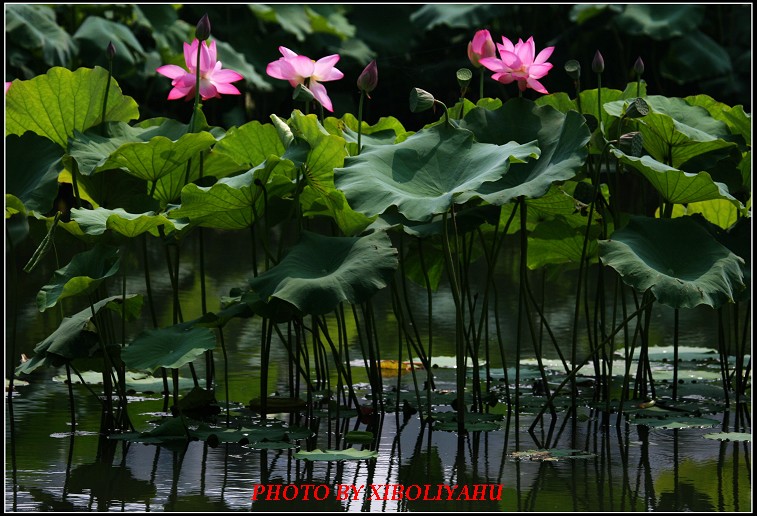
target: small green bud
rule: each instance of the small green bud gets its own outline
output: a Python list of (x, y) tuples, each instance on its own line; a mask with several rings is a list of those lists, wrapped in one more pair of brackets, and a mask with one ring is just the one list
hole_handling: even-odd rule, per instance
[(205, 41), (210, 37), (211, 31), (211, 27), (208, 16), (207, 14), (204, 14), (197, 24), (196, 29), (195, 36), (200, 42)]
[(592, 71), (595, 73), (600, 74), (603, 72), (605, 67), (604, 60), (599, 50), (597, 50), (593, 59), (592, 64)]
[(416, 113), (422, 112), (432, 108), (435, 102), (433, 95), (426, 91), (419, 88), (413, 88), (410, 93), (409, 103), (411, 112)]

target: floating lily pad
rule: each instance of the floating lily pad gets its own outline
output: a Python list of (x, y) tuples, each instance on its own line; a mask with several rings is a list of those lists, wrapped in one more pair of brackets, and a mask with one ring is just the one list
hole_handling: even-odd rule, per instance
[(749, 433), (737, 432), (721, 432), (719, 433), (706, 434), (702, 437), (709, 439), (730, 442), (728, 441), (747, 442), (751, 442), (753, 436)]
[(303, 451), (295, 453), (295, 459), (314, 461), (331, 461), (354, 460), (366, 460), (378, 458), (378, 453), (370, 450), (358, 450), (354, 448), (349, 448), (344, 450), (326, 450), (316, 449), (312, 451)]
[(597, 456), (596, 454), (582, 450), (568, 449), (563, 450), (555, 449), (549, 450), (529, 450), (517, 452), (511, 452), (508, 457), (515, 460), (525, 460), (543, 462), (555, 462), (564, 459), (589, 459)]
[(206, 328), (196, 328), (181, 324), (170, 327), (147, 331), (140, 335), (126, 348), (122, 351), (121, 356), (127, 367), (140, 371), (152, 372), (162, 367), (169, 369), (177, 369), (203, 355), (205, 351), (215, 349), (216, 342), (214, 333)]
[(370, 444), (373, 440), (374, 436), (373, 432), (367, 431), (359, 431), (355, 430), (346, 433), (344, 437), (346, 443), (366, 444)]
[(671, 429), (686, 429), (711, 427), (720, 424), (721, 422), (713, 419), (692, 417), (680, 417), (676, 419), (668, 418), (663, 419), (653, 418), (640, 418), (632, 420), (634, 424), (648, 426), (652, 428), (656, 428), (668, 430)]

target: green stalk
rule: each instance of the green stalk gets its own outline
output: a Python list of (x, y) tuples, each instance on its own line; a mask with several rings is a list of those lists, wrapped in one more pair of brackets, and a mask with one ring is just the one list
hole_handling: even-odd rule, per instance
[(363, 108), (365, 93), (365, 91), (361, 89), (358, 110), (358, 126), (357, 149), (357, 154), (359, 155), (361, 151), (362, 122), (363, 120)]
[(455, 345), (456, 353), (456, 383), (457, 399), (456, 404), (458, 431), (458, 438), (461, 440), (465, 432), (465, 422), (464, 418), (465, 412), (465, 346), (463, 332), (463, 327), (464, 323), (462, 309), (462, 303), (459, 282), (456, 269), (456, 263), (453, 259), (449, 236), (448, 223), (447, 225), (449, 213), (445, 212), (443, 216), (443, 224), (442, 233), (446, 267), (455, 306), (456, 320)]

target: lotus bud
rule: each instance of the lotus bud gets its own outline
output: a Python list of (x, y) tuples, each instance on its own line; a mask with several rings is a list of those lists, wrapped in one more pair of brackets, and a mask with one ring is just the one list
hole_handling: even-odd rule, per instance
[(638, 57), (634, 64), (634, 71), (639, 78), (644, 72), (644, 63), (640, 56)]
[(109, 60), (112, 61), (114, 58), (116, 54), (116, 49), (111, 40), (108, 45), (106, 49), (106, 53)]
[(604, 64), (604, 60), (599, 50), (597, 50), (593, 59), (592, 64), (592, 70), (594, 73), (601, 74), (604, 70), (605, 66)]
[(366, 93), (370, 93), (376, 88), (378, 81), (378, 74), (376, 61), (372, 60), (365, 68), (358, 78), (357, 83), (358, 89)]
[(416, 113), (422, 112), (432, 108), (435, 102), (433, 95), (426, 91), (419, 88), (413, 88), (410, 93), (409, 103), (411, 112)]
[(200, 42), (205, 41), (210, 37), (211, 31), (211, 27), (209, 19), (207, 14), (204, 14), (197, 24), (195, 34), (195, 36)]

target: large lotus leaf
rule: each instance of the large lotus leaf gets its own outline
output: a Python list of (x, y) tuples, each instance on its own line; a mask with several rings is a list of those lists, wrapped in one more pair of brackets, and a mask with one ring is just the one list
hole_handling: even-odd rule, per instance
[(177, 169), (185, 169), (187, 161), (198, 156), (200, 152), (209, 149), (216, 141), (212, 134), (204, 132), (185, 134), (176, 141), (158, 135), (146, 142), (127, 143), (118, 147), (116, 151), (111, 154), (107, 160), (96, 168), (94, 172), (116, 168), (121, 168), (138, 178), (153, 182)]
[(390, 238), (383, 232), (378, 232), (361, 237), (329, 237), (305, 231), (300, 240), (277, 265), (249, 281), (251, 288), (265, 299), (276, 298), (289, 303), (305, 314), (323, 314), (331, 312), (342, 302), (358, 304), (366, 301), (379, 290), (385, 287), (398, 266), (397, 251), (392, 247)]
[(100, 235), (109, 229), (129, 238), (133, 238), (143, 233), (148, 232), (154, 236), (160, 236), (159, 226), (163, 226), (165, 235), (175, 230), (183, 228), (187, 224), (181, 224), (162, 215), (149, 212), (138, 214), (129, 213), (120, 208), (112, 210), (99, 207), (91, 210), (72, 208), (71, 213), (71, 219), (76, 221), (84, 232), (90, 235)]
[(346, 200), (344, 193), (335, 187), (335, 169), (343, 166), (347, 152), (344, 138), (329, 134), (314, 115), (303, 116), (299, 111), (294, 111), (289, 123), (294, 136), (304, 140), (311, 146), (303, 169), (306, 184), (299, 198), (302, 211), (306, 216), (316, 216), (321, 215), (333, 218), (344, 234), (353, 235), (362, 231), (370, 222), (366, 216), (353, 210)]
[[(586, 236), (586, 228), (588, 217), (577, 214), (573, 214), (566, 216), (559, 216), (549, 220), (541, 221), (528, 236), (528, 267), (533, 270), (552, 264), (571, 264), (578, 266), (583, 256), (584, 240)], [(589, 241), (585, 253), (595, 261), (596, 253), (596, 242), (601, 230), (601, 223), (595, 219), (589, 233)]]
[(51, 210), (54, 200), (58, 193), (58, 174), (61, 167), (60, 161), (62, 154), (61, 148), (49, 140), (32, 133), (27, 133), (21, 136), (7, 135), (5, 142), (6, 153), (5, 167), (6, 193), (14, 195), (23, 202), (27, 210), (45, 213)]
[(533, 102), (523, 99), (513, 99), (494, 112), (476, 108), (468, 114), (461, 125), (473, 131), (478, 141), (482, 142), (500, 144), (510, 141), (526, 141), (537, 140), (541, 154), (538, 160), (522, 163), (514, 163), (500, 180), (483, 185), (480, 189), (482, 199), (492, 204), (502, 205), (518, 197), (537, 198), (547, 193), (553, 183), (574, 177), (585, 161), (588, 151), (586, 146), (591, 136), (584, 118), (573, 110), (565, 114), (550, 106), (536, 106)]
[(118, 248), (97, 244), (93, 249), (75, 255), (69, 264), (55, 272), (49, 283), (42, 287), (37, 296), (37, 305), (41, 313), (56, 305), (59, 301), (68, 297), (89, 293), (95, 290), (103, 280), (114, 275), (119, 269), (120, 258)]
[(720, 244), (698, 223), (690, 217), (671, 219), (655, 219), (633, 216), (626, 227), (615, 231), (610, 240), (599, 241), (600, 257), (603, 263), (615, 269), (621, 276), (624, 282), (640, 292), (645, 292), (650, 289), (660, 303), (676, 308), (689, 308), (704, 304), (715, 308), (733, 300), (735, 295), (744, 288), (744, 278), (741, 268), (743, 260)]
[(55, 11), (51, 6), (34, 4), (20, 4), (7, 3), (5, 7), (5, 27), (6, 37), (16, 45), (33, 52), (41, 49), (44, 62), (49, 66), (66, 66), (77, 51), (77, 45), (65, 29), (57, 24)]
[(733, 74), (733, 67), (728, 51), (716, 41), (700, 30), (690, 31), (682, 37), (671, 41), (667, 54), (660, 64), (660, 72), (662, 76), (679, 84), (684, 84), (696, 81), (701, 81), (715, 77), (725, 77)]
[(728, 127), (731, 133), (742, 136), (745, 142), (751, 142), (751, 115), (746, 113), (742, 105), (731, 107), (723, 103), (717, 101), (707, 95), (701, 94), (693, 96), (686, 97), (684, 101), (693, 106), (699, 106), (705, 108), (711, 116), (715, 119), (725, 123)]
[(142, 503), (146, 500), (153, 500), (157, 493), (156, 483), (144, 479), (136, 478), (131, 469), (124, 463), (114, 465), (105, 461), (98, 461), (88, 464), (80, 464), (73, 468), (68, 476), (66, 486), (67, 492), (74, 494), (78, 497), (90, 497), (94, 500), (107, 500), (127, 504), (137, 504)]
[(698, 202), (714, 199), (726, 199), (738, 207), (742, 206), (740, 202), (730, 194), (727, 187), (721, 183), (715, 182), (708, 172), (690, 173), (666, 165), (650, 156), (635, 157), (627, 155), (620, 150), (614, 148), (610, 150), (620, 162), (636, 170), (643, 175), (667, 203), (684, 204)]
[[(258, 219), (264, 216), (270, 204), (291, 194), (294, 188), (293, 180), (294, 168), (290, 161), (272, 156), (257, 167), (242, 174), (228, 178), (223, 178), (210, 187), (200, 187), (194, 184), (189, 184), (182, 189), (181, 196), (182, 203), (180, 207), (169, 212), (172, 218), (185, 218), (198, 225), (220, 229), (240, 229), (249, 227)], [(257, 184), (265, 185), (265, 190)]]
[[(45, 365), (59, 365), (73, 359), (91, 357), (100, 347), (97, 336), (98, 330), (93, 321), (93, 310), (96, 315), (104, 308), (117, 310), (124, 301), (123, 296), (114, 296), (102, 300), (72, 316), (64, 318), (58, 328), (46, 338), (34, 347), (34, 357), (17, 367), (16, 373), (29, 374), (39, 367)], [(132, 294), (126, 296), (127, 312), (133, 313), (135, 309), (132, 305), (136, 303), (141, 306), (142, 297)]]
[[(6, 134), (22, 135), (26, 130), (48, 138), (67, 150), (69, 138), (73, 137), (76, 131), (82, 132), (103, 122), (102, 109), (108, 75), (108, 71), (98, 66), (93, 69), (83, 68), (73, 71), (59, 67), (53, 67), (45, 74), (26, 81), (14, 81), (13, 87), (5, 94), (5, 110)], [(127, 122), (139, 117), (138, 106), (132, 98), (123, 95), (115, 79), (111, 79), (104, 121), (120, 121)]]
[(678, 217), (688, 215), (698, 214), (702, 215), (705, 219), (723, 229), (727, 229), (733, 225), (739, 218), (739, 211), (733, 203), (722, 199), (713, 199), (705, 201), (690, 203), (685, 205), (676, 204), (673, 209), (672, 217)]
[(539, 149), (534, 141), (523, 146), (513, 142), (498, 145), (476, 142), (471, 131), (441, 124), (420, 131), (397, 145), (365, 146), (360, 156), (346, 158), (344, 168), (335, 171), (336, 184), (356, 210), (370, 216), (380, 215), (394, 205), (401, 215), (412, 221), (427, 222), (435, 215), (445, 213), (455, 204), (461, 204), (476, 196), (480, 196), (483, 185), (497, 181), (509, 170), (511, 163), (539, 156)]
[(128, 368), (139, 371), (146, 371), (151, 373), (162, 367), (169, 369), (177, 369), (203, 355), (205, 351), (216, 349), (216, 339), (214, 334), (209, 328), (193, 327), (187, 324), (178, 324), (170, 327), (147, 331), (137, 336), (133, 342), (121, 352), (121, 358)]
[(122, 122), (112, 122), (105, 125), (105, 136), (98, 131), (89, 131), (83, 134), (77, 131), (69, 149), (69, 153), (76, 161), (80, 172), (86, 176), (114, 167), (108, 161), (112, 154), (116, 152), (122, 145), (129, 143), (142, 143), (150, 141), (154, 137), (160, 136), (176, 142), (188, 132), (188, 126), (171, 119), (158, 118), (144, 121), (137, 125), (131, 126)]
[(273, 124), (262, 124), (257, 121), (252, 121), (237, 128), (231, 128), (215, 147), (215, 151), (228, 156), (238, 163), (243, 165), (247, 169), (257, 167), (271, 155), (281, 156), (286, 151)]
[(693, 4), (631, 4), (626, 6), (623, 12), (614, 18), (614, 23), (624, 32), (631, 35), (644, 35), (656, 40), (666, 40), (685, 35), (697, 28), (704, 18), (704, 6)]
[[(712, 117), (706, 108), (688, 104), (684, 99), (650, 95), (644, 99), (653, 111), (642, 118), (636, 119), (643, 139), (644, 148), (657, 160), (677, 168), (693, 158), (702, 154), (736, 145), (723, 139), (731, 137), (727, 124)], [(604, 108), (610, 115), (619, 116), (625, 108), (623, 100), (605, 104)]]
[(450, 4), (441, 3), (421, 5), (411, 16), (410, 20), (417, 26), (427, 31), (442, 24), (451, 28), (469, 29), (471, 27), (483, 26), (489, 23), (492, 19), (503, 15), (503, 7), (499, 4)]
[[(145, 51), (137, 38), (130, 28), (123, 24), (97, 16), (90, 15), (85, 18), (73, 36), (76, 41), (80, 43), (80, 55), (97, 55), (96, 52), (102, 53), (102, 41), (109, 41), (117, 50), (114, 59), (114, 69), (134, 68), (146, 58)], [(120, 64), (125, 68), (119, 68)]]
[[(393, 117), (383, 117), (374, 125), (370, 125), (366, 122), (362, 121), (361, 145), (391, 145), (404, 140), (413, 133), (405, 130), (400, 121)], [(329, 132), (345, 139), (350, 147), (350, 155), (357, 155), (358, 120), (351, 113), (347, 113), (340, 119), (330, 117), (325, 120), (324, 125)]]

